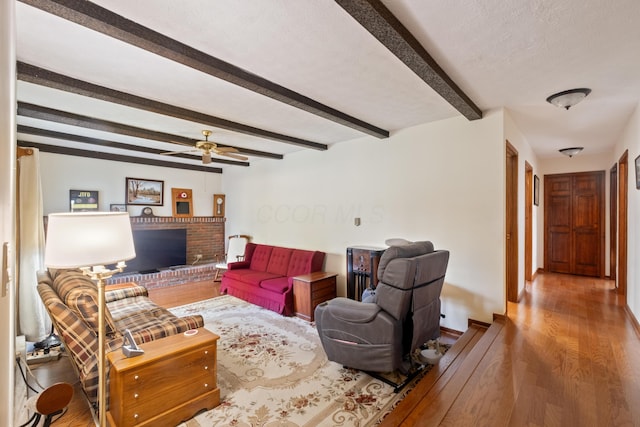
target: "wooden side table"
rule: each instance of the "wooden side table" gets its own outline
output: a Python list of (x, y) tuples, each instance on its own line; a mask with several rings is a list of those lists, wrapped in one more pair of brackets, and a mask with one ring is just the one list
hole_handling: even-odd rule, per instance
[(386, 249), (385, 248), (365, 246), (355, 246), (347, 248), (347, 298), (360, 301), (363, 291), (369, 287), (374, 288), (377, 284), (377, 272), (380, 259)]
[(317, 305), (323, 302), (336, 297), (336, 280), (337, 274), (328, 272), (314, 272), (312, 273), (293, 277), (293, 287), (294, 309), (295, 315), (305, 320), (310, 321), (314, 321), (314, 311)]
[(217, 341), (220, 337), (200, 327), (194, 335), (178, 334), (139, 345), (146, 352), (142, 355), (127, 359), (119, 349), (106, 355), (111, 366), (109, 378), (110, 384), (109, 410), (107, 414), (110, 427), (135, 426), (176, 425), (204, 409), (211, 409), (220, 403), (220, 391), (217, 385)]

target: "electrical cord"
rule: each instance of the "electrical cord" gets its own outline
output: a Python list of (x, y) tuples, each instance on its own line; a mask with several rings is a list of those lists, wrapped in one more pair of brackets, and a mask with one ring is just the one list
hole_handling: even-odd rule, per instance
[(26, 386), (31, 390), (36, 393), (39, 393), (39, 391), (33, 388), (29, 383), (25, 373), (23, 369), (22, 368), (22, 362), (24, 363), (30, 375), (34, 380), (39, 387), (44, 390), (44, 388), (38, 381), (31, 371), (23, 356), (18, 357), (20, 358), (16, 358), (16, 361), (22, 377), (24, 381)]

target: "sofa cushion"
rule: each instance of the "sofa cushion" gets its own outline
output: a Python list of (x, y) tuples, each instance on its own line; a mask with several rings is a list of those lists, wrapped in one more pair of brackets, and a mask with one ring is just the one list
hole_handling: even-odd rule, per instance
[(256, 271), (260, 271), (264, 272), (267, 271), (267, 268), (273, 247), (274, 246), (262, 245), (257, 245), (253, 253), (251, 260), (250, 269)]
[[(80, 318), (94, 331), (98, 332), (98, 298), (97, 285), (79, 270), (56, 270), (53, 276), (53, 288), (67, 306), (77, 313)], [(105, 332), (112, 335), (116, 330), (114, 322), (107, 307), (106, 306), (104, 311), (105, 323)]]
[[(304, 250), (294, 249), (290, 259), (289, 264), (286, 275), (290, 277), (296, 276), (302, 274), (306, 274), (312, 272), (314, 267), (314, 256), (320, 252)], [(321, 266), (317, 268), (319, 270)]]
[(266, 289), (274, 292), (281, 293), (285, 293), (291, 286), (289, 282), (289, 277), (279, 277), (276, 278), (264, 280), (259, 283), (260, 288)]
[(290, 259), (293, 251), (292, 249), (279, 247), (274, 247), (272, 251), (266, 271), (270, 273), (277, 274), (281, 276), (286, 276)]
[(246, 283), (254, 286), (258, 286), (263, 280), (267, 280), (275, 278), (282, 277), (275, 274), (262, 271), (244, 270), (241, 274), (237, 274), (228, 276), (228, 277), (244, 283)]

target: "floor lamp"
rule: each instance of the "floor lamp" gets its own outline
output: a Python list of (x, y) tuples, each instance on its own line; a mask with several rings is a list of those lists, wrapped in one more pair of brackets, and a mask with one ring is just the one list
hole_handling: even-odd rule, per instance
[(99, 422), (100, 427), (106, 427), (106, 371), (105, 348), (105, 303), (104, 292), (105, 280), (124, 269), (126, 261), (135, 257), (135, 251), (128, 212), (82, 212), (80, 213), (55, 213), (48, 216), (47, 233), (45, 251), (45, 267), (59, 269), (81, 268), (82, 272), (96, 282), (98, 298), (98, 359), (99, 381), (98, 398)]

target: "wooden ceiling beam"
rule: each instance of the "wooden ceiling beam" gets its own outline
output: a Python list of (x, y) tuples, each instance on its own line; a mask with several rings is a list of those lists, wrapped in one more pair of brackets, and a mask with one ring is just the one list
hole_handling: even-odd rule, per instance
[[(155, 154), (159, 155), (167, 151), (157, 149), (128, 144), (91, 137), (60, 132), (21, 125), (17, 125), (17, 133), (24, 134), (40, 136), (44, 137), (95, 145), (102, 147), (114, 148), (143, 153)], [(212, 156), (212, 163), (216, 163), (239, 166), (249, 166), (248, 162), (229, 160)], [(173, 154), (172, 157), (178, 157), (195, 161), (200, 159), (198, 157), (191, 155), (179, 153), (180, 154)]]
[(327, 150), (327, 145), (265, 130), (187, 109), (156, 101), (109, 88), (63, 75), (46, 69), (22, 62), (17, 62), (17, 76), (18, 80), (93, 98), (155, 113), (208, 125), (219, 128), (252, 136), (312, 149)]
[(482, 112), (473, 102), (456, 84), (437, 63), (420, 43), (385, 6), (380, 0), (335, 0), (341, 7), (377, 39), (381, 43), (450, 104), (469, 120), (482, 119)]
[(96, 4), (85, 0), (21, 0), (22, 2), (57, 16), (171, 60), (278, 101), (359, 131), (380, 138), (389, 137), (389, 132), (344, 113), (220, 59), (205, 53), (126, 18)]
[[(93, 118), (24, 102), (18, 102), (17, 114), (21, 116), (86, 128), (145, 139), (176, 144), (189, 147), (195, 147), (197, 140), (180, 136), (144, 129), (109, 121)], [(275, 159), (282, 159), (284, 155), (238, 147), (232, 147), (238, 149), (239, 153), (261, 157)]]
[(38, 143), (28, 141), (18, 140), (18, 145), (22, 147), (31, 147), (36, 148), (43, 152), (75, 156), (86, 158), (92, 158), (104, 160), (164, 167), (176, 169), (180, 169), (189, 170), (223, 174), (222, 169), (217, 167), (210, 167), (203, 165), (193, 165), (167, 161), (148, 159), (132, 156), (121, 155), (96, 151), (78, 149)]

